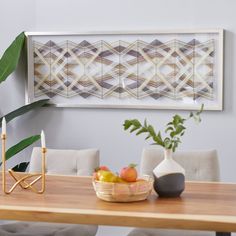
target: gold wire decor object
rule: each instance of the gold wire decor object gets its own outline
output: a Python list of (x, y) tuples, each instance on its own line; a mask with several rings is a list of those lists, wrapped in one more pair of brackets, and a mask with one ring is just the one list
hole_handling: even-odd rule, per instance
[[(1, 136), (2, 142), (2, 189), (5, 194), (9, 194), (13, 192), (15, 188), (19, 185), (22, 189), (30, 189), (34, 192), (40, 194), (44, 193), (45, 189), (45, 181), (46, 161), (46, 153), (47, 149), (46, 148), (42, 148), (42, 173), (30, 174), (25, 174), (22, 176), (18, 175), (16, 172), (11, 169), (8, 170), (8, 172), (12, 177), (15, 181), (15, 182), (9, 190), (7, 190), (6, 183), (6, 138), (6, 134), (2, 134)], [(35, 187), (33, 185), (40, 180), (41, 178), (41, 189), (39, 190)], [(32, 178), (36, 178), (30, 182), (27, 181)]]

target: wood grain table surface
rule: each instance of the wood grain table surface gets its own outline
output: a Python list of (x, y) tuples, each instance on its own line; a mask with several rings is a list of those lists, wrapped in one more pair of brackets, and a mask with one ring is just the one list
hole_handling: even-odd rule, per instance
[[(93, 189), (91, 177), (75, 177), (46, 175), (46, 192), (43, 194), (37, 194), (28, 190), (23, 190), (17, 186), (15, 191), (9, 195), (0, 193), (0, 218), (3, 219), (27, 221), (38, 221), (68, 223), (94, 224), (101, 225), (126, 226), (136, 227), (167, 228), (183, 229), (204, 230), (223, 232), (236, 232), (236, 184), (220, 183), (187, 182), (185, 191), (180, 198), (160, 198), (153, 192), (147, 200), (139, 202), (129, 203), (117, 203), (105, 202), (97, 198)], [(14, 183), (8, 176), (8, 185)]]

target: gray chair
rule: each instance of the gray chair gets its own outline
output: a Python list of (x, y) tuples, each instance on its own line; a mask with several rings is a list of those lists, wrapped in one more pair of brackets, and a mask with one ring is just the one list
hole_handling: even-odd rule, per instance
[[(216, 150), (201, 150), (197, 151), (181, 151), (174, 153), (173, 158), (178, 161), (186, 171), (186, 179), (190, 181), (212, 181), (218, 182), (220, 179), (219, 168), (219, 164)], [(156, 229), (136, 228), (129, 233), (128, 236), (215, 236), (214, 232), (199, 231), (181, 230), (176, 230)], [(141, 165), (140, 170), (141, 174), (152, 175), (152, 170), (163, 160), (164, 156), (163, 150), (156, 148), (147, 148), (143, 150), (141, 161)]]
[[(95, 168), (99, 166), (99, 152), (97, 149), (77, 150), (63, 150), (47, 149), (47, 155), (46, 170), (47, 174), (75, 175), (82, 176), (91, 176)], [(34, 235), (41, 236), (95, 236), (97, 231), (98, 227), (94, 225), (64, 224), (44, 223), (40, 222), (17, 222), (11, 223), (4, 224), (0, 226), (0, 236), (30, 236)], [(33, 149), (30, 163), (29, 172), (41, 172), (41, 148), (36, 148)]]

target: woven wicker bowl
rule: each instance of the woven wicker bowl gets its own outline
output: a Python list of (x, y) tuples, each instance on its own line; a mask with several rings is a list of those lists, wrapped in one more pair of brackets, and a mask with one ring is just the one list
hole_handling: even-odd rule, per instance
[(140, 201), (144, 200), (148, 197), (152, 190), (153, 186), (153, 181), (151, 178), (147, 178), (149, 179), (140, 180), (136, 182), (128, 183), (117, 183), (103, 182), (95, 180), (93, 181), (93, 185), (96, 192), (97, 197), (105, 201), (114, 202), (129, 202)]

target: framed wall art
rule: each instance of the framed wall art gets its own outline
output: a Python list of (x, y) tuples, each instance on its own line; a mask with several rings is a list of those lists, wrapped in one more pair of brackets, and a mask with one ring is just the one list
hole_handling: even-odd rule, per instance
[(57, 106), (70, 107), (130, 108), (155, 109), (198, 109), (203, 103), (206, 110), (223, 110), (223, 30), (210, 30), (203, 30), (135, 32), (118, 32), (56, 33), (30, 32), (26, 33), (27, 37), (28, 57), (28, 76), (26, 94), (26, 103), (30, 103), (43, 98), (50, 98), (50, 104)]

